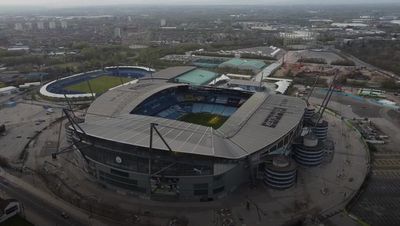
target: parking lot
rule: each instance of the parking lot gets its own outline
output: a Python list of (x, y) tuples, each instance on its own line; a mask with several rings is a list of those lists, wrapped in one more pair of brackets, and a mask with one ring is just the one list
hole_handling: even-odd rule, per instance
[(28, 143), (37, 133), (45, 128), (51, 122), (61, 115), (61, 114), (59, 109), (53, 109), (54, 113), (50, 113), (42, 106), (28, 103), (28, 102), (19, 101), (15, 107), (4, 108), (0, 109), (1, 120), (0, 123), (5, 124), (6, 130), (4, 136), (0, 136), (0, 155), (15, 163), (20, 160), (22, 151)]
[[(328, 107), (347, 118), (367, 118), (373, 122), (381, 131), (389, 136), (387, 143), (375, 145), (376, 150), (371, 152), (372, 157), (371, 170), (371, 176), (367, 182), (366, 187), (361, 193), (361, 195), (350, 210), (350, 212), (369, 224), (374, 225), (400, 225), (400, 216), (398, 211), (400, 203), (400, 152), (398, 148), (400, 145), (400, 113), (395, 110), (377, 105), (367, 101), (340, 94), (335, 93)], [(310, 100), (313, 102), (321, 102), (323, 97), (321, 89), (316, 91)]]

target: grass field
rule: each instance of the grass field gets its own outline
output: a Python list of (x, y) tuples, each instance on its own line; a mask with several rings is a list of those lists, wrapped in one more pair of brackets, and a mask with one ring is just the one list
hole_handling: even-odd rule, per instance
[(214, 129), (216, 129), (220, 127), (220, 126), (229, 118), (224, 116), (203, 112), (205, 113), (190, 113), (183, 116), (179, 119), (179, 120), (191, 123), (207, 126), (211, 127)]
[[(97, 93), (102, 93), (108, 90), (109, 89), (119, 85), (121, 85), (121, 79), (123, 83), (125, 83), (131, 81), (132, 79), (124, 77), (120, 78), (120, 77), (104, 75), (90, 80), (89, 79), (90, 85), (94, 93), (99, 94)], [(90, 91), (89, 86), (87, 81), (86, 81), (66, 87), (67, 90), (76, 91), (84, 93), (90, 93)]]

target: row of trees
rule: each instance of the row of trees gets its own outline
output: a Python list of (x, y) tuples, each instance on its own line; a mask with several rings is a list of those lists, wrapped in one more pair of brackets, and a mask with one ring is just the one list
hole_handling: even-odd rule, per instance
[(151, 47), (143, 49), (140, 50), (134, 60), (139, 64), (141, 65), (145, 65), (150, 67), (161, 68), (167, 67), (171, 65), (171, 62), (167, 62), (160, 60), (160, 58), (166, 55), (171, 54), (183, 54), (188, 51), (190, 51), (201, 48), (201, 46), (196, 44), (183, 44), (179, 45), (166, 47)]
[(348, 66), (355, 66), (355, 64), (352, 60), (344, 59), (337, 59), (339, 60), (335, 60), (331, 62), (331, 65)]
[(321, 64), (325, 64), (327, 63), (325, 59), (321, 58), (302, 58), (298, 60), (298, 62), (305, 63)]
[(389, 41), (385, 40), (363, 40), (361, 42), (343, 46), (342, 50), (357, 57), (366, 62), (386, 70), (391, 71), (399, 75), (400, 75), (400, 41), (394, 40)]

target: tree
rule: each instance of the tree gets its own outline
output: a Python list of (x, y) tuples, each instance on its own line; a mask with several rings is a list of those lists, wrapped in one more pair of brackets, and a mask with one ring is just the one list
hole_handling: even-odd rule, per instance
[(10, 167), (9, 160), (6, 158), (2, 156), (0, 156), (0, 166), (6, 168)]
[(400, 85), (395, 81), (397, 80), (393, 79), (389, 78), (391, 79), (386, 79), (381, 82), (381, 87), (385, 89), (391, 90), (395, 90), (400, 88)]

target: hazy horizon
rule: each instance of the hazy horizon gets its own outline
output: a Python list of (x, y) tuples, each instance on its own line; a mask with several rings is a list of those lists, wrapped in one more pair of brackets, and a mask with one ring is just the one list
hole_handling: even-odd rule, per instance
[(304, 5), (308, 4), (313, 5), (328, 5), (351, 4), (388, 4), (399, 3), (399, 0), (384, 0), (378, 3), (374, 0), (328, 0), (324, 1), (318, 0), (201, 0), (203, 1), (195, 0), (172, 0), (168, 1), (154, 0), (148, 0), (145, 2), (138, 0), (75, 0), (63, 1), (41, 0), (0, 0), (0, 6), (8, 6), (6, 7), (21, 6), (54, 7), (70, 7), (85, 6), (124, 5)]

